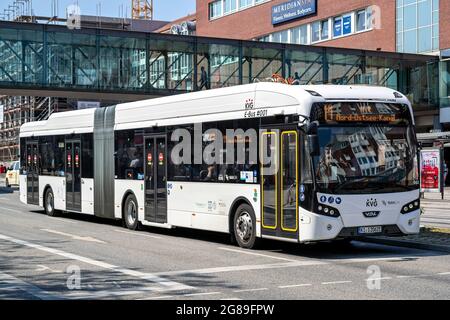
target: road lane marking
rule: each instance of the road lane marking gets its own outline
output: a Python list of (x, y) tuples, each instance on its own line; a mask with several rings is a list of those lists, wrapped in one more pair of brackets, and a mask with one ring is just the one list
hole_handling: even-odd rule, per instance
[(37, 269), (36, 267), (35, 271), (40, 272), (49, 271), (53, 273), (61, 273), (64, 271), (60, 270), (56, 270), (44, 265), (37, 265)]
[(312, 286), (312, 284), (308, 284), (310, 283), (306, 284), (302, 284), (288, 285), (279, 286), (277, 287), (283, 289), (290, 288), (301, 287), (305, 287)]
[(440, 272), (442, 273), (438, 273), (438, 275), (450, 275), (450, 272)]
[(234, 266), (218, 267), (199, 269), (184, 270), (163, 272), (155, 273), (155, 275), (162, 276), (170, 276), (185, 275), (187, 276), (197, 274), (208, 274), (228, 272), (245, 271), (260, 270), (282, 268), (287, 268), (303, 266), (329, 265), (328, 263), (315, 261), (297, 261), (295, 262), (279, 263), (256, 265), (242, 265)]
[(205, 295), (214, 295), (221, 294), (221, 292), (204, 292), (200, 293), (196, 293), (186, 294), (182, 295), (185, 297), (195, 297)]
[(153, 297), (149, 297), (137, 299), (138, 300), (150, 300), (165, 299), (169, 299), (174, 297), (172, 296), (166, 295), (168, 296), (161, 296)]
[(146, 294), (150, 291), (154, 291), (154, 288), (150, 287), (135, 289), (111, 290), (90, 291), (78, 290), (74, 290), (67, 294), (67, 297), (71, 299), (99, 299), (103, 298), (116, 297), (132, 295), (139, 295)]
[(123, 230), (115, 229), (113, 230), (116, 232), (118, 232), (127, 234), (140, 236), (149, 238), (160, 239), (164, 239), (162, 238), (163, 237), (157, 236), (146, 234), (141, 233), (137, 232), (131, 232)]
[(294, 262), (299, 261), (299, 260), (290, 259), (286, 258), (263, 254), (250, 251), (243, 250), (237, 249), (228, 248), (224, 247), (218, 247), (218, 249), (227, 251), (234, 252), (251, 255), (255, 256), (259, 256), (278, 260)]
[(340, 259), (335, 259), (325, 260), (328, 261), (333, 262), (337, 262), (341, 264), (356, 263), (372, 262), (381, 261), (395, 261), (410, 260), (415, 259), (418, 257), (432, 256), (434, 255), (426, 254), (428, 255), (422, 254), (418, 254), (413, 257), (409, 256), (404, 256), (382, 257), (364, 258), (360, 258)]
[(6, 290), (9, 289), (21, 290), (39, 299), (44, 300), (62, 300), (63, 298), (50, 293), (36, 286), (19, 279), (6, 273), (0, 272), (0, 289)]
[(235, 290), (232, 292), (236, 293), (251, 292), (260, 291), (264, 291), (269, 289), (267, 288), (257, 288), (253, 289), (249, 289)]
[(193, 289), (193, 287), (180, 283), (169, 280), (153, 274), (140, 272), (140, 271), (123, 268), (115, 265), (85, 257), (75, 254), (37, 244), (0, 234), (0, 240), (2, 240), (28, 247), (41, 251), (64, 257), (69, 259), (78, 261), (101, 268), (117, 272), (126, 275), (142, 279), (162, 286), (162, 288), (158, 287), (154, 287), (154, 291), (179, 290), (184, 290)]
[(386, 280), (390, 280), (393, 278), (391, 277), (378, 277), (380, 278), (375, 278), (365, 279), (365, 281), (373, 281)]
[(352, 281), (332, 281), (328, 282), (323, 282), (320, 284), (325, 285), (339, 284), (352, 283)]
[(78, 240), (82, 241), (99, 243), (103, 244), (107, 244), (107, 242), (88, 236), (80, 236), (55, 230), (49, 229), (41, 229), (39, 230), (44, 231), (50, 233), (68, 237), (73, 239), (74, 240)]
[(400, 276), (396, 276), (396, 278), (400, 279), (415, 278), (429, 277), (434, 275), (398, 275)]

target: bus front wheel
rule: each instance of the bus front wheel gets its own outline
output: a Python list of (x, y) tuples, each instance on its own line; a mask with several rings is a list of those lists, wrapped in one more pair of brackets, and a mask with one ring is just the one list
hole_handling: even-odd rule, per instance
[(123, 210), (123, 217), (125, 224), (126, 227), (131, 230), (138, 230), (139, 226), (138, 213), (138, 206), (137, 201), (134, 195), (130, 194), (126, 199)]
[(237, 208), (236, 213), (234, 217), (234, 237), (236, 241), (240, 247), (250, 249), (256, 247), (258, 240), (256, 236), (256, 218), (253, 210), (251, 206), (247, 204), (242, 204)]

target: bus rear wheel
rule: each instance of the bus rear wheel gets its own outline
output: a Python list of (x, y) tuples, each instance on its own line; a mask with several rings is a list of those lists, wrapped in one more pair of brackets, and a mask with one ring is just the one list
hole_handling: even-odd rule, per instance
[(46, 190), (44, 200), (44, 205), (45, 213), (49, 216), (54, 217), (58, 215), (58, 211), (56, 209), (55, 211), (54, 200), (54, 196), (53, 192), (51, 188), (50, 188)]
[(123, 217), (125, 224), (126, 227), (131, 230), (138, 230), (139, 228), (138, 211), (138, 206), (137, 201), (134, 195), (129, 195), (126, 199), (124, 204), (123, 211)]
[(249, 249), (254, 248), (258, 245), (259, 240), (256, 236), (256, 218), (253, 210), (251, 206), (247, 204), (241, 204), (237, 209), (234, 218), (234, 237), (236, 241), (240, 247)]

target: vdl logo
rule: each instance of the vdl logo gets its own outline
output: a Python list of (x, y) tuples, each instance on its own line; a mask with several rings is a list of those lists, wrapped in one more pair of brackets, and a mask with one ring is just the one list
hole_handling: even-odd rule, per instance
[(363, 212), (363, 215), (367, 218), (374, 218), (379, 216), (380, 212), (381, 211), (367, 211)]
[(366, 207), (377, 207), (378, 205), (377, 200), (372, 198), (368, 199), (367, 199), (366, 203)]

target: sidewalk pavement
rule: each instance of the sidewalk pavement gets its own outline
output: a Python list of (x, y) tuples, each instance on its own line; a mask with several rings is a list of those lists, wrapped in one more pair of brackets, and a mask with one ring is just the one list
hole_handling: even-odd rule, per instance
[(422, 226), (440, 228), (450, 228), (450, 188), (445, 188), (444, 200), (441, 199), (441, 193), (425, 193), (423, 198), (421, 200), (421, 206), (423, 210), (423, 214), (421, 218), (421, 222)]
[(434, 228), (422, 227), (419, 234), (415, 235), (411, 235), (398, 237), (389, 237), (383, 236), (362, 238), (361, 241), (396, 246), (420, 249), (437, 251), (450, 253), (450, 229), (442, 229)]

